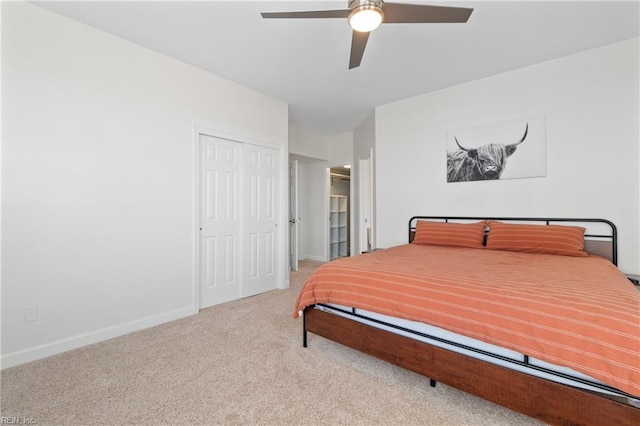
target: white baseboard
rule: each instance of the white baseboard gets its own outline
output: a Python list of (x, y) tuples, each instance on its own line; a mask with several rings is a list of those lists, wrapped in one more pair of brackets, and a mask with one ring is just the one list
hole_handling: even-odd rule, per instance
[(290, 287), (290, 280), (285, 280), (281, 285), (276, 288), (280, 289), (286, 289)]
[(304, 259), (309, 260), (322, 262), (326, 262), (326, 260), (324, 257), (320, 256), (319, 256), (308, 255), (304, 257)]
[(196, 314), (199, 310), (191, 306), (173, 311), (141, 319), (64, 339), (3, 355), (0, 359), (0, 364), (2, 369), (8, 368), (54, 355), (78, 348), (110, 339), (165, 323)]

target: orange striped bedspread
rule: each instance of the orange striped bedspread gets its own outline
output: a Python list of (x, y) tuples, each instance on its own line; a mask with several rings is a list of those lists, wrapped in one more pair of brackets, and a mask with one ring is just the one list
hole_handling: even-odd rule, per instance
[(519, 352), (558, 365), (570, 367), (630, 394), (640, 396), (640, 293), (612, 263), (598, 256), (576, 257), (522, 253), (484, 249), (457, 248), (408, 244), (366, 254), (332, 261), (319, 267), (303, 286), (296, 303), (294, 318), (307, 306), (319, 303), (334, 303), (363, 309), (400, 318), (422, 322)]

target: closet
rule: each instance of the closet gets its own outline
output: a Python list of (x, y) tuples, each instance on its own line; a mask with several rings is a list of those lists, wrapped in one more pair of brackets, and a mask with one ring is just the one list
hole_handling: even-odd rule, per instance
[(280, 151), (271, 147), (200, 134), (199, 139), (199, 192), (198, 203), (199, 211), (198, 272), (200, 308), (252, 295), (277, 288), (280, 266), (282, 259), (280, 248), (281, 232), (278, 226), (281, 216), (280, 196), (281, 188)]
[(347, 167), (333, 167), (329, 169), (330, 179), (329, 216), (329, 259), (332, 260), (341, 257), (350, 256), (350, 169)]

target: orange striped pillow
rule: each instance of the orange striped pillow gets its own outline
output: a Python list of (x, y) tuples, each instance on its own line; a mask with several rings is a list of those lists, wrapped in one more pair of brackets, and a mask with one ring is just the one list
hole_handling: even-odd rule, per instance
[(418, 220), (416, 224), (416, 229), (413, 243), (417, 244), (456, 247), (483, 248), (483, 244), (486, 221), (464, 224), (458, 223), (436, 222), (432, 221)]
[(589, 256), (584, 250), (584, 236), (585, 228), (574, 226), (509, 224), (490, 220), (486, 248), (488, 249), (503, 250), (520, 252), (537, 253), (571, 256)]

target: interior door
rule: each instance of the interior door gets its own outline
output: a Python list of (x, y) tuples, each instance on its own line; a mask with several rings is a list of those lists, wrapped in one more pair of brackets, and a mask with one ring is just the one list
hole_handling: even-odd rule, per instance
[(241, 294), (238, 259), (239, 259), (241, 220), (239, 209), (239, 201), (242, 143), (200, 134), (200, 148), (200, 251), (199, 255), (200, 309), (239, 298)]
[(298, 255), (299, 227), (298, 196), (298, 160), (291, 160), (289, 164), (290, 169), (289, 202), (290, 241), (289, 247), (290, 255), (290, 269), (297, 272), (298, 268), (299, 253)]
[(274, 149), (248, 144), (244, 145), (244, 175), (246, 179), (243, 204), (245, 209), (244, 234), (243, 273), (242, 296), (245, 297), (277, 288), (277, 263), (280, 244), (278, 231), (281, 201), (279, 152)]

